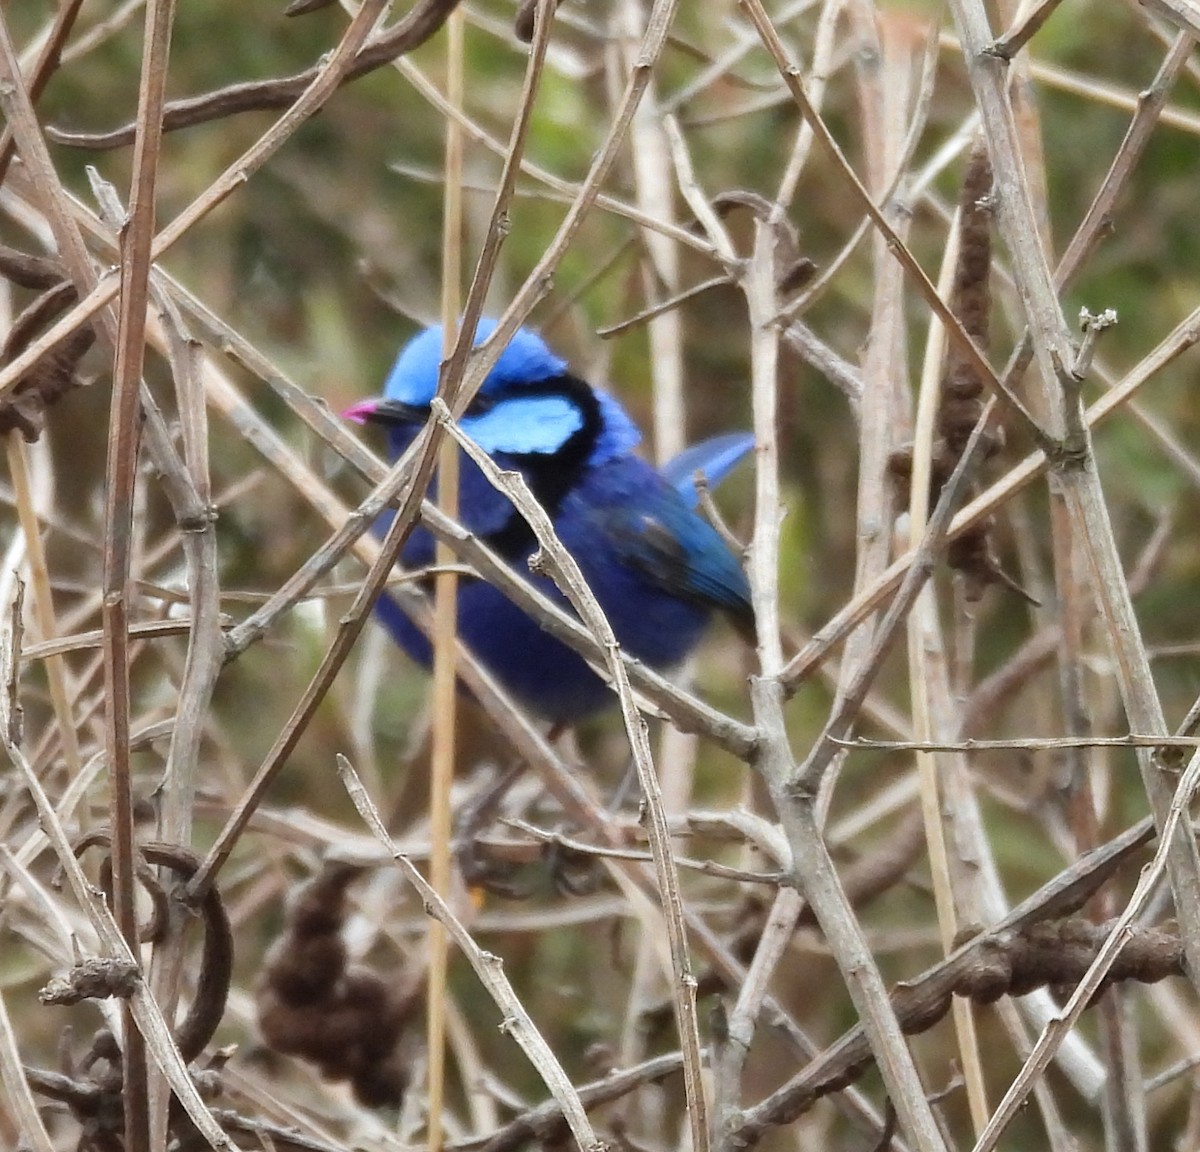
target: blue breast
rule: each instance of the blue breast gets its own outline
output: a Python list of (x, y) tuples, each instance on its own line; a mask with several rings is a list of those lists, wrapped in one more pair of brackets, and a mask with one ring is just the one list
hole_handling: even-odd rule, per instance
[[(612, 555), (606, 512), (613, 510), (614, 501), (653, 494), (676, 496), (646, 463), (629, 456), (592, 469), (564, 501), (554, 523), (557, 534), (577, 562), (624, 649), (654, 667), (663, 668), (679, 663), (697, 642), (711, 614), (709, 609), (665, 592)], [(473, 578), (460, 584), (458, 626), (461, 637), (486, 668), (529, 710), (553, 722), (571, 723), (612, 705), (613, 694), (581, 657), (555, 639), (487, 582)], [(430, 644), (392, 600), (382, 598), (377, 612), (401, 647), (426, 667), (431, 663)], [(401, 556), (407, 569), (433, 563), (434, 540), (426, 530), (417, 528)], [(470, 463), (464, 465), (460, 498), (464, 521), (492, 524), (496, 507), (482, 510), (470, 500), (471, 472), (486, 483)], [(550, 579), (528, 573), (527, 561), (534, 549), (529, 547), (509, 559), (513, 569), (569, 612), (565, 599)]]

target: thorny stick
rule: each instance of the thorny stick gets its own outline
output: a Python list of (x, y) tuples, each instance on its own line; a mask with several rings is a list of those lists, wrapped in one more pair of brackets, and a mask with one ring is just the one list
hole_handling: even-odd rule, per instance
[[(193, 486), (197, 515), (185, 520), (177, 515), (187, 571), (188, 597), (191, 615), (187, 647), (163, 781), (159, 836), (168, 843), (186, 847), (192, 840), (194, 802), (202, 768), (201, 748), (207, 729), (223, 657), (217, 532), (209, 472), (207, 407), (200, 375), (200, 348), (183, 330), (183, 322), (169, 297), (151, 281), (159, 318), (150, 317), (150, 340), (161, 348), (164, 341), (175, 387), (184, 467)], [(180, 900), (171, 902), (172, 931), (153, 949), (148, 976), (150, 989), (169, 1016), (174, 1014), (183, 980), (186, 957), (184, 923), (190, 916)], [(169, 1113), (160, 1080), (151, 1083), (152, 1132), (157, 1146), (165, 1137)], [(180, 884), (190, 878), (193, 872), (175, 874)]]
[[(869, 332), (863, 354), (861, 399), (857, 409), (857, 475), (854, 509), (855, 532), (853, 586), (856, 590), (869, 584), (887, 567), (892, 547), (895, 495), (889, 472), (890, 456), (908, 434), (910, 400), (904, 370), (907, 337), (904, 317), (905, 279), (903, 266), (893, 258), (885, 236), (873, 230), (871, 250), (872, 280)], [(920, 23), (908, 19), (882, 16), (876, 21), (857, 8), (856, 22), (879, 66), (858, 65), (859, 108), (863, 125), (866, 178), (897, 243), (907, 244), (913, 215), (905, 210), (907, 161), (901, 151), (908, 108), (913, 98), (911, 87)], [(866, 621), (847, 638), (836, 684), (835, 710), (869, 655), (876, 621)], [(816, 801), (816, 821), (823, 827), (838, 783), (840, 755), (823, 777)], [(896, 188), (881, 194), (886, 185), (894, 183)]]

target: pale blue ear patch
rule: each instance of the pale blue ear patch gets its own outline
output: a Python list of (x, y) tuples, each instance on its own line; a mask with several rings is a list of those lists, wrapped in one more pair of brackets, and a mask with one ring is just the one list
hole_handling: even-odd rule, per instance
[(477, 416), (463, 418), (460, 422), (463, 431), (490, 454), (505, 453), (514, 455), (555, 453), (576, 433), (583, 429), (584, 417), (576, 404), (566, 397), (558, 395), (506, 398), (489, 411)]

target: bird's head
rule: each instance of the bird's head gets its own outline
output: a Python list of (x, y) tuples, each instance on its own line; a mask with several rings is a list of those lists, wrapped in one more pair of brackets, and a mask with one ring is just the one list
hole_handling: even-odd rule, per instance
[[(568, 450), (595, 463), (629, 452), (640, 440), (640, 432), (614, 398), (570, 374), (566, 362), (552, 353), (538, 334), (521, 327), (508, 343), (459, 422), (464, 431), (489, 454), (552, 457)], [(388, 427), (393, 449), (405, 448), (419, 426), (427, 420), (437, 388), (443, 345), (443, 329), (435, 325), (418, 334), (403, 348), (386, 381), (384, 396), (358, 402), (343, 412), (344, 417), (358, 423), (374, 423)], [(485, 317), (478, 322), (474, 344), (479, 345), (495, 331), (498, 322)]]

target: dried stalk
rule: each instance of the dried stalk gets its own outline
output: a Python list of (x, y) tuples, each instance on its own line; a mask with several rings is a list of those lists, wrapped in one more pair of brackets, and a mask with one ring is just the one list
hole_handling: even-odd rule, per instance
[(558, 1104), (570, 1127), (580, 1152), (594, 1152), (600, 1145), (579, 1096), (552, 1050), (538, 1031), (503, 973), (501, 959), (480, 948), (446, 903), (429, 884), (404, 853), (397, 849), (388, 835), (378, 811), (363, 789), (349, 761), (338, 755), (338, 772), (363, 820), (419, 894), (428, 913), (443, 924), (501, 1011), (504, 1031), (515, 1039), (537, 1070)]
[[(434, 599), (431, 780), (430, 784), (431, 886), (443, 901), (450, 899), (452, 818), (450, 797), (455, 765), (457, 707), (456, 651), (458, 577), (452, 566), (453, 552), (439, 541), (435, 560), (442, 569), (435, 578)], [(443, 191), (441, 319), (443, 361), (449, 361), (457, 344), (463, 256), (463, 136), (455, 118), (446, 120), (444, 187)], [(448, 956), (446, 931), (440, 920), (431, 917), (428, 927), (428, 990), (426, 1000), (428, 1083), (428, 1141), (431, 1152), (442, 1152), (445, 1095), (445, 1022)], [(452, 107), (461, 108), (464, 94), (464, 23), (461, 9), (454, 10), (447, 23), (447, 99)], [(459, 453), (448, 438), (439, 447), (437, 506), (450, 520), (458, 517), (459, 481)], [(439, 391), (454, 396), (453, 375), (439, 379)]]
[(752, 336), (755, 431), (758, 448), (756, 527), (751, 553), (750, 576), (759, 636), (760, 675), (752, 681), (751, 696), (762, 739), (756, 767), (766, 779), (793, 853), (792, 865), (802, 891), (817, 916), (868, 1033), (880, 1070), (907, 1137), (923, 1152), (940, 1152), (945, 1146), (876, 967), (842, 891), (821, 835), (815, 808), (816, 788), (800, 793), (797, 786), (802, 780), (792, 759), (783, 719), (782, 656), (778, 627), (777, 582), (778, 463), (775, 448), (775, 337), (768, 327), (776, 311), (773, 232), (759, 222), (747, 293)]
[[(906, 630), (914, 738), (928, 741), (947, 719), (950, 695), (945, 675), (944, 647), (933, 589), (926, 586), (917, 599)], [(918, 547), (926, 527), (931, 486), (935, 428), (941, 386), (944, 334), (935, 318), (931, 321), (920, 387), (914, 436), (909, 500), (910, 548)], [(916, 753), (923, 819), (943, 954), (951, 952), (959, 930), (959, 916), (943, 822), (944, 800), (940, 773), (953, 770), (948, 763), (943, 769), (931, 753)], [(972, 1006), (957, 999), (952, 1008), (971, 1116), (976, 1135), (983, 1130), (989, 1112)], [(938, 285), (939, 295), (948, 296), (960, 261), (959, 217), (955, 217)], [(973, 902), (968, 899), (964, 914), (973, 917)]]
[[(991, 39), (986, 13), (976, 0), (953, 0), (952, 6), (995, 171), (998, 227), (1011, 255), (1039, 369), (1038, 380), (1051, 434), (1064, 439), (1052, 462), (1054, 482), (1060, 489), (1073, 527), (1085, 552), (1117, 668), (1121, 692), (1131, 726), (1139, 732), (1165, 735), (1168, 730), (1141, 636), (1094, 462), (1077, 392), (1071, 390), (1063, 374), (1075, 357), (1042, 245), (1022, 168), (1020, 146), (1006, 92), (1003, 62), (985, 53)], [(1200, 854), (1191, 835), (1180, 837), (1172, 849), (1169, 875), (1194, 979), (1200, 980)], [(1162, 833), (1171, 807), (1172, 789), (1161, 768), (1147, 753), (1139, 754), (1143, 784)]]
[[(28, 451), (20, 434), (14, 431), (7, 438), (7, 456), (18, 515), (25, 537), (30, 573), (34, 596), (34, 610), (42, 643), (53, 644), (59, 633), (50, 579), (41, 534), (41, 526), (34, 505), (28, 465)], [(80, 771), (82, 760), (78, 736), (71, 708), (71, 694), (68, 688), (68, 670), (60, 655), (52, 652), (47, 655), (47, 677), (65, 763), (72, 778)]]
[[(130, 725), (130, 657), (128, 636), (134, 493), (140, 437), (139, 393), (144, 353), (157, 178), (169, 50), (174, 11), (174, 0), (149, 0), (144, 33), (129, 213), (122, 246), (105, 487), (102, 625), (106, 699), (106, 749), (109, 762), (114, 914), (130, 950), (137, 949), (139, 937), (135, 892), (134, 800), (129, 748)], [(128, 1152), (148, 1151), (151, 1141), (150, 1087), (142, 1042), (127, 1008), (125, 1015), (123, 1094)], [(165, 1129), (166, 1100), (163, 1096), (158, 1111)]]
[(534, 531), (547, 570), (607, 655), (606, 665), (618, 698), (646, 809), (655, 874), (670, 945), (676, 1018), (684, 1059), (684, 1073), (688, 1119), (694, 1146), (700, 1152), (708, 1150), (709, 1131), (703, 1083), (695, 991), (697, 982), (692, 974), (682, 897), (660, 786), (655, 772), (646, 723), (640, 712), (619, 655), (619, 643), (573, 557), (560, 545), (550, 520), (519, 473), (505, 473), (455, 426), (449, 409), (435, 399), (432, 416), (443, 424), (484, 475), (500, 491), (506, 495)]

